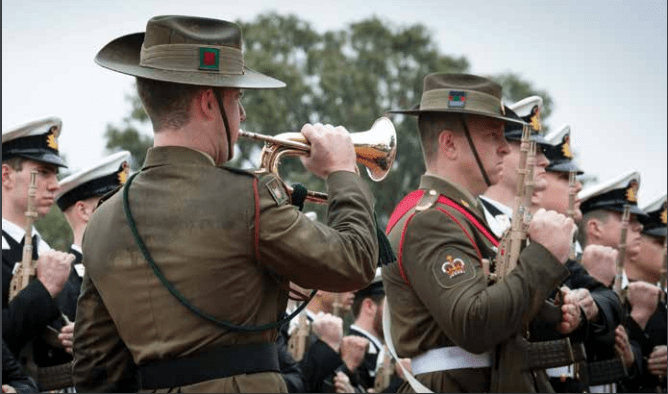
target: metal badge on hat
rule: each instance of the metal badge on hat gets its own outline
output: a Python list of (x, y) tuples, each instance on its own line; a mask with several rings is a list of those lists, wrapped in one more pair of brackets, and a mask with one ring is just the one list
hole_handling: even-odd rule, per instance
[(667, 213), (668, 202), (664, 202), (663, 206), (663, 210), (660, 216), (661, 222), (664, 225), (668, 224), (668, 211)]
[(563, 138), (562, 147), (562, 152), (564, 156), (565, 157), (569, 159), (573, 158), (570, 147), (570, 137), (567, 133)]
[(130, 170), (128, 165), (126, 161), (123, 161), (121, 165), (120, 171), (117, 173), (118, 179), (120, 185), (124, 185), (127, 180)]
[(54, 130), (55, 132), (56, 127), (54, 125), (49, 131), (46, 135), (47, 142), (47, 146), (52, 149), (58, 151), (58, 144), (56, 136)]
[(632, 180), (627, 188), (626, 193), (626, 200), (631, 203), (637, 203), (637, 195), (639, 188), (639, 184), (636, 180)]
[(535, 131), (539, 132), (541, 131), (540, 110), (539, 106), (535, 105), (532, 109), (531, 112), (530, 123), (532, 127)]

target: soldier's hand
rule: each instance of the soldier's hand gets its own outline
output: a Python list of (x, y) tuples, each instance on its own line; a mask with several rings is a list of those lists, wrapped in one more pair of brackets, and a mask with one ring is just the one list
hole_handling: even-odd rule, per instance
[(58, 339), (61, 345), (65, 351), (71, 354), (72, 352), (73, 341), (74, 323), (70, 323), (62, 328), (60, 334), (58, 335)]
[(6, 384), (2, 384), (2, 393), (15, 393), (17, 392), (14, 387), (11, 386)]
[(340, 353), (342, 360), (350, 371), (354, 371), (361, 364), (364, 359), (365, 354), (369, 345), (369, 340), (359, 336), (350, 335), (343, 338), (341, 342)]
[(626, 331), (622, 325), (618, 325), (615, 331), (615, 350), (617, 354), (621, 355), (624, 362), (627, 368), (630, 368), (633, 364), (635, 359)]
[(339, 371), (335, 375), (333, 380), (335, 388), (335, 393), (356, 393), (352, 385), (351, 385), (349, 377), (343, 372)]
[(580, 306), (576, 300), (576, 297), (572, 296), (573, 291), (564, 286), (561, 290), (563, 298), (563, 302), (561, 306), (562, 316), (562, 320), (559, 324), (558, 331), (562, 334), (566, 335), (571, 333), (579, 327), (581, 322), (581, 311)]
[(565, 216), (554, 211), (547, 211), (541, 208), (533, 216), (532, 220), (529, 222), (528, 235), (532, 242), (538, 243), (545, 247), (560, 263), (564, 264), (567, 260), (570, 253), (570, 247), (576, 227), (572, 219)]
[(658, 346), (655, 346), (652, 351), (648, 358), (647, 364), (649, 372), (654, 375), (660, 377), (665, 377), (666, 375), (668, 365), (667, 364), (667, 349), (666, 345), (662, 345)]
[(613, 283), (616, 272), (616, 260), (617, 262), (618, 251), (613, 248), (601, 245), (589, 245), (584, 248), (581, 262), (584, 267), (589, 273), (593, 277), (608, 287)]
[(591, 322), (597, 321), (599, 316), (599, 309), (597, 305), (591, 295), (588, 289), (584, 288), (577, 288), (569, 291), (564, 299), (566, 303), (567, 302), (575, 304), (582, 308), (588, 321)]
[(63, 252), (55, 250), (50, 250), (40, 254), (37, 262), (36, 273), (37, 279), (41, 282), (52, 297), (56, 297), (63, 288), (69, 276), (71, 265), (75, 258), (73, 254)]
[(326, 314), (321, 312), (316, 315), (312, 324), (312, 329), (315, 335), (321, 340), (330, 346), (334, 351), (339, 352), (342, 336), (343, 338), (343, 320), (340, 318), (331, 314)]
[(648, 321), (656, 310), (660, 294), (660, 288), (647, 282), (638, 281), (636, 282), (629, 283), (628, 290), (628, 301), (632, 307), (631, 316), (642, 329), (644, 329)]
[(358, 173), (358, 168), (356, 164), (356, 156), (350, 135), (346, 129), (340, 126), (336, 127), (328, 124), (324, 125), (317, 123), (313, 125), (307, 123), (302, 127), (301, 132), (309, 142), (311, 147), (310, 153), (308, 157), (302, 157), (302, 162), (307, 169), (318, 177), (325, 179), (332, 173), (338, 171), (348, 171)]

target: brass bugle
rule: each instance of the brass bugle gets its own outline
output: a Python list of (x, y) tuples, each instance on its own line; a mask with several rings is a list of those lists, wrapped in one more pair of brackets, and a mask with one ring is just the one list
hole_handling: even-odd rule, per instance
[[(356, 155), (357, 163), (366, 167), (369, 177), (374, 181), (378, 182), (384, 179), (391, 168), (395, 159), (397, 145), (395, 128), (390, 120), (384, 116), (377, 119), (369, 130), (350, 134)], [(239, 130), (239, 136), (246, 139), (256, 140), (266, 142), (261, 153), (260, 166), (279, 177), (278, 168), (280, 160), (283, 156), (308, 156), (310, 149), (310, 145), (302, 133), (294, 132), (283, 133), (273, 137), (261, 134)], [(327, 193), (308, 190), (306, 198), (307, 201), (324, 204), (327, 200)], [(293, 191), (291, 187), (287, 186), (290, 196)]]

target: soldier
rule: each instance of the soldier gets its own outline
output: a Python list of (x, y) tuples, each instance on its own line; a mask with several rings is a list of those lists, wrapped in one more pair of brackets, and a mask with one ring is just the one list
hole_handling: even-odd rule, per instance
[[(81, 241), (87, 223), (100, 198), (105, 194), (123, 184), (129, 172), (128, 162), (131, 152), (124, 151), (113, 155), (92, 167), (70, 175), (59, 182), (59, 186), (55, 201), (63, 213), (73, 232), (73, 243), (70, 248), (69, 253), (75, 256), (67, 281), (62, 291), (58, 294), (56, 301), (61, 312), (71, 321), (75, 321), (76, 305), (80, 290), (84, 270), (82, 262)], [(45, 390), (61, 389), (73, 386), (71, 368), (72, 357), (71, 352), (52, 345), (48, 341), (38, 337), (33, 343), (34, 355), (34, 362), (37, 367), (38, 384)], [(60, 316), (49, 324), (60, 329), (64, 324), (64, 319)]]
[[(398, 356), (412, 358), (412, 370), (421, 385), (438, 392), (535, 391), (536, 386), (528, 367), (522, 334), (524, 322), (529, 322), (552, 289), (567, 277), (568, 271), (563, 265), (568, 258), (569, 240), (576, 228), (571, 220), (555, 212), (537, 211), (530, 223), (528, 233), (532, 243), (522, 251), (517, 267), (502, 281), (491, 285), (482, 268), (482, 259), (493, 259), (498, 240), (485, 223), (483, 211), (477, 199), (489, 186), (498, 183), (504, 157), (510, 152), (504, 133), (504, 121), (524, 122), (507, 118), (501, 99), (501, 86), (491, 81), (474, 75), (436, 73), (425, 76), (421, 103), (418, 108), (390, 112), (416, 115), (427, 172), (422, 178), (419, 190), (408, 195), (397, 207), (388, 224), (389, 237), (397, 253), (397, 263), (383, 267), (382, 272), (391, 322), (390, 333), (386, 332), (386, 341), (394, 343)], [(498, 348), (496, 358), (491, 354)]]
[[(376, 375), (385, 358), (390, 356), (384, 347), (384, 338), (382, 326), (382, 318), (385, 295), (380, 267), (378, 268), (376, 276), (370, 285), (357, 291), (353, 300), (352, 311), (355, 318), (349, 329), (349, 334), (365, 338), (369, 341), (370, 345), (365, 355), (362, 365), (358, 368), (361, 386), (366, 390), (375, 388), (376, 381), (380, 378)], [(403, 380), (394, 373), (395, 368), (390, 364), (391, 370), (380, 372), (390, 375), (389, 387), (379, 387), (386, 392), (395, 392), (403, 384)], [(406, 365), (410, 367), (410, 359), (401, 359)]]
[[(3, 133), (2, 140), (2, 155), (3, 267), (3, 285), (2, 302), (3, 306), (2, 333), (7, 346), (15, 355), (35, 338), (44, 334), (48, 324), (59, 317), (60, 313), (55, 299), (63, 288), (69, 273), (70, 263), (75, 257), (69, 254), (52, 250), (33, 227), (32, 231), (33, 259), (37, 260), (36, 267), (36, 277), (9, 302), (9, 294), (10, 284), (16, 264), (21, 262), (27, 222), (26, 213), (28, 206), (31, 172), (36, 170), (35, 187), (35, 202), (36, 220), (42, 219), (50, 210), (55, 200), (55, 195), (58, 189), (57, 173), (59, 167), (66, 167), (58, 152), (58, 139), (62, 123), (60, 119), (54, 117), (32, 122)], [(59, 339), (53, 338), (56, 343), (63, 348), (71, 348), (72, 326), (66, 326), (59, 334)], [(31, 357), (32, 349), (26, 349), (27, 356)]]
[(182, 16), (157, 16), (148, 21), (145, 33), (128, 34), (109, 43), (97, 54), (96, 61), (104, 67), (137, 77), (138, 94), (154, 128), (154, 144), (136, 178), (130, 177), (121, 191), (109, 196), (97, 207), (82, 239), (85, 271), (76, 315), (74, 380), (77, 391), (121, 391), (169, 389), (177, 391), (216, 392), (244, 391), (248, 392), (287, 391), (279, 371), (276, 349), (277, 328), (286, 321), (277, 321), (286, 307), (289, 280), (302, 287), (341, 292), (363, 287), (372, 280), (378, 255), (372, 195), (358, 174), (352, 142), (345, 128), (306, 124), (301, 130), (311, 146), (310, 156), (304, 159), (305, 167), (326, 180), (329, 193), (327, 225), (312, 221), (289, 205), (287, 190), (275, 175), (237, 170), (222, 165), (232, 158), (240, 124), (247, 117), (240, 102), (243, 89), (278, 88), (284, 83), (244, 67), (240, 26), (223, 20)]
[[(515, 122), (506, 122), (504, 130), (504, 134), (509, 146), (509, 154), (505, 155), (503, 161), (503, 169), (499, 182), (489, 187), (480, 198), (487, 222), (497, 237), (501, 237), (506, 229), (510, 227), (510, 222), (513, 216), (513, 203), (517, 193), (517, 184), (520, 155), (520, 145), (522, 134), (522, 126)], [(507, 115), (512, 118), (525, 121), (531, 125), (531, 140), (536, 142), (537, 146), (534, 174), (534, 195), (531, 199), (532, 205), (529, 209), (534, 212), (538, 207), (534, 196), (546, 187), (546, 182), (544, 178), (545, 168), (549, 163), (543, 151), (547, 144), (544, 138), (540, 133), (541, 122), (540, 117), (543, 101), (540, 96), (530, 96), (508, 107)]]
[[(593, 264), (588, 260), (595, 259), (599, 264), (603, 258), (608, 260), (608, 265), (613, 262), (617, 255), (616, 250), (598, 245), (589, 245), (583, 255), (570, 259), (566, 265), (572, 275), (562, 284), (571, 290), (565, 297), (569, 300), (576, 300), (582, 309), (584, 323), (578, 331), (570, 335), (571, 341), (582, 342), (591, 349), (588, 343), (597, 339), (610, 337), (623, 318), (620, 302), (613, 291), (590, 275), (578, 261), (578, 257), (587, 261), (588, 266)], [(580, 175), (584, 172), (574, 163), (571, 151), (571, 139), (570, 126), (565, 125), (546, 136), (545, 140), (550, 144), (545, 148), (545, 154), (549, 161), (544, 177), (547, 182), (546, 188), (538, 194), (539, 205), (545, 209), (552, 209), (563, 214), (568, 214), (569, 205), (569, 194), (573, 193), (572, 210), (571, 215), (577, 224), (582, 218), (580, 203), (576, 196), (583, 186), (576, 178), (574, 185), (570, 186), (570, 174)], [(563, 368), (555, 368), (547, 370), (552, 384), (557, 392), (583, 392), (587, 387), (578, 368), (585, 367), (584, 363)]]
[(59, 190), (56, 196), (56, 202), (66, 219), (72, 230), (73, 236), (73, 241), (69, 251), (75, 258), (66, 286), (57, 299), (62, 312), (66, 314), (70, 320), (75, 321), (76, 304), (80, 291), (84, 270), (81, 247), (83, 235), (87, 224), (100, 199), (107, 193), (116, 189), (124, 184), (129, 174), (129, 161), (131, 155), (129, 151), (121, 151), (109, 156), (94, 166), (70, 175), (59, 182)]
[(350, 384), (360, 388), (358, 368), (363, 361), (365, 351), (369, 345), (368, 340), (358, 337), (344, 335), (343, 319), (334, 313), (336, 306), (339, 315), (343, 312), (349, 312), (353, 302), (354, 292), (335, 293), (318, 290), (312, 301), (307, 305), (306, 310), (312, 326), (308, 349), (300, 364), (306, 382), (307, 392), (330, 392), (335, 390), (334, 377), (339, 372), (346, 374), (350, 379)]
[[(642, 367), (637, 375), (624, 381), (625, 388), (631, 392), (666, 392), (666, 378), (667, 358), (666, 354), (667, 332), (667, 319), (665, 284), (660, 282), (665, 279), (665, 247), (667, 228), (666, 194), (646, 205), (643, 210), (648, 216), (640, 218), (643, 228), (640, 242), (641, 246), (638, 254), (627, 261), (624, 268), (628, 283), (628, 298), (626, 327), (629, 333), (629, 340), (638, 344), (642, 353)], [(660, 302), (654, 302), (657, 296)], [(646, 296), (648, 301), (643, 300)]]
[[(640, 233), (642, 226), (638, 219), (645, 214), (637, 207), (637, 197), (640, 184), (640, 175), (636, 172), (629, 172), (605, 182), (594, 185), (578, 193), (583, 218), (579, 225), (578, 235), (580, 244), (584, 247), (581, 263), (590, 274), (606, 286), (610, 287), (616, 274), (616, 260), (621, 258), (602, 258), (595, 256), (608, 255), (609, 249), (619, 249), (621, 245), (622, 224), (622, 213), (627, 204), (630, 208), (630, 215), (625, 243), (626, 247), (626, 259), (638, 255), (640, 246)], [(616, 326), (614, 330), (605, 335), (597, 335), (587, 340), (586, 345), (589, 374), (590, 392), (601, 392), (622, 388), (617, 386), (625, 376), (634, 375), (639, 368), (640, 350), (629, 342), (624, 326)], [(586, 256), (590, 245), (599, 245), (605, 249), (594, 251), (593, 256)], [(624, 362), (625, 368), (618, 365), (620, 359)]]

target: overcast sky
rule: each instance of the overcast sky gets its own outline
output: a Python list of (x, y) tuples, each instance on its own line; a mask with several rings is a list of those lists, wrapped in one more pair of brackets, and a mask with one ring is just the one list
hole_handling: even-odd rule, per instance
[(374, 15), (398, 27), (421, 23), (429, 28), (443, 53), (469, 58), (472, 73), (487, 74), (512, 71), (533, 82), (537, 88), (547, 90), (554, 99), (554, 112), (546, 122), (553, 129), (569, 123), (573, 148), (578, 152), (583, 169), (603, 181), (632, 170), (641, 172), (640, 205), (667, 191), (667, 132), (666, 1), (568, 0), (525, 0), (509, 1), (449, 0), (398, 2), (370, 0), (318, 1), (286, 0), (279, 2), (247, 0), (241, 2), (164, 0), (117, 1), (5, 0), (2, 4), (2, 130), (51, 115), (64, 120), (60, 147), (74, 171), (93, 165), (105, 155), (103, 134), (107, 123), (119, 123), (130, 108), (124, 97), (131, 93), (133, 78), (101, 68), (92, 60), (101, 47), (116, 37), (144, 30), (147, 20), (154, 15), (180, 14), (249, 21), (262, 12), (292, 13), (309, 22), (318, 31), (337, 29)]

